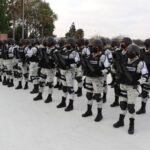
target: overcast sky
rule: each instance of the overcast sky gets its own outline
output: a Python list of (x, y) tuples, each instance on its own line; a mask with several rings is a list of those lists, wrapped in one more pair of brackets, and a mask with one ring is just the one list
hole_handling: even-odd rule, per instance
[(96, 35), (100, 35), (110, 37), (121, 35), (129, 36), (133, 38), (139, 38), (144, 39), (150, 37), (150, 0), (47, 0), (45, 1), (49, 2), (50, 6), (58, 16), (58, 22), (57, 20), (55, 24), (56, 26), (55, 33), (58, 37), (63, 36), (65, 35), (72, 23), (72, 22), (76, 22), (75, 23), (76, 28), (80, 28), (84, 29), (85, 33), (85, 37), (89, 38), (90, 37)]

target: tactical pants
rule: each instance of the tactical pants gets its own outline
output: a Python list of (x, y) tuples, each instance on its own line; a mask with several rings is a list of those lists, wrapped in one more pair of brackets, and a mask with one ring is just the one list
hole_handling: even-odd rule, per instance
[(104, 86), (103, 91), (105, 93), (107, 93), (108, 89), (107, 82), (107, 75), (104, 75), (104, 83), (103, 88)]
[(69, 99), (74, 100), (74, 84), (75, 74), (75, 70), (73, 69), (68, 70), (64, 70), (60, 69), (62, 83), (63, 89), (62, 88), (63, 92), (63, 97), (65, 97), (66, 98), (68, 94), (69, 98)]
[(44, 87), (46, 83), (46, 80), (49, 88), (48, 91), (48, 94), (52, 94), (53, 87), (53, 83), (55, 74), (55, 69), (51, 69), (41, 68), (40, 75), (39, 83), (40, 85), (40, 92), (43, 93)]
[(149, 99), (150, 85), (150, 77), (147, 82), (145, 82), (142, 86), (142, 91), (141, 96), (142, 102), (147, 103), (148, 99)]
[(13, 59), (7, 59), (6, 62), (7, 69), (6, 74), (6, 78), (9, 79), (13, 79), (13, 65), (14, 67)]
[(6, 77), (7, 67), (6, 59), (3, 59), (2, 63), (3, 61), (3, 77)]
[(82, 66), (81, 66), (77, 68), (76, 67), (75, 74), (75, 78), (78, 83), (78, 88), (82, 88), (82, 81), (83, 73)]
[(38, 68), (39, 70), (38, 63), (36, 62), (30, 62), (29, 69), (29, 76), (33, 82), (34, 86), (36, 84), (38, 84), (38, 78), (39, 80), (38, 73)]
[(121, 113), (122, 115), (126, 115), (127, 111), (129, 112), (129, 118), (134, 118), (135, 114), (135, 107), (136, 99), (138, 95), (137, 89), (134, 89), (133, 86), (122, 84), (120, 84), (120, 103)]
[(0, 58), (0, 76), (2, 76), (3, 72), (3, 60), (4, 59)]
[(17, 69), (18, 80), (21, 81), (22, 81), (23, 77), (24, 77), (25, 82), (28, 82), (28, 73), (29, 75), (28, 70), (28, 64), (26, 63), (24, 63), (20, 61), (18, 63), (18, 69), (17, 67), (18, 71)]
[(104, 77), (96, 77), (98, 78), (90, 77), (86, 77), (85, 83), (85, 87), (87, 92), (86, 91), (86, 96), (88, 100), (88, 104), (92, 105), (93, 101), (92, 98), (93, 100), (93, 96), (94, 96), (97, 102), (97, 106), (98, 108), (102, 108), (103, 103), (102, 98), (103, 89), (104, 81)]

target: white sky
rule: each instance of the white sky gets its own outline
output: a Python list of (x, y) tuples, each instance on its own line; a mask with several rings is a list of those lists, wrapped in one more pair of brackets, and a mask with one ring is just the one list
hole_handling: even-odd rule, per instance
[(56, 28), (54, 33), (59, 37), (65, 35), (72, 23), (73, 22), (75, 22), (76, 29), (81, 28), (85, 31), (85, 37), (89, 38), (89, 37), (97, 35), (100, 35), (110, 37), (121, 35), (129, 36), (133, 38), (139, 38), (144, 39), (150, 37), (150, 0), (47, 0), (45, 1), (49, 2), (50, 6), (58, 16), (58, 20), (55, 24)]

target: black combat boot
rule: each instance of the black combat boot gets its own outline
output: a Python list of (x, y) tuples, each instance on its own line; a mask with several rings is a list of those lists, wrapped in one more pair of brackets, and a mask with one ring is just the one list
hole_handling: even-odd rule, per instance
[(96, 118), (95, 117), (95, 122), (98, 122), (102, 120), (103, 119), (102, 112), (102, 108), (98, 108), (98, 112)]
[(14, 86), (13, 79), (9, 80), (8, 88), (9, 87), (13, 87)]
[(72, 111), (73, 109), (73, 101), (74, 100), (70, 99), (69, 104), (65, 109), (66, 112)]
[(146, 103), (144, 102), (142, 102), (141, 108), (135, 113), (139, 115), (141, 114), (145, 114), (146, 112)]
[(0, 82), (2, 82), (2, 76), (0, 76)]
[(45, 101), (45, 103), (48, 103), (52, 102), (52, 97), (50, 93)]
[(93, 115), (92, 112), (92, 105), (88, 104), (87, 106), (87, 110), (83, 115), (82, 113), (82, 117), (88, 117)]
[(24, 90), (28, 89), (28, 82), (25, 82)]
[(124, 126), (124, 121), (125, 115), (120, 114), (119, 120), (115, 123), (113, 125), (114, 128), (118, 128)]
[(64, 97), (62, 97), (62, 99), (61, 103), (57, 105), (57, 108), (61, 108), (66, 107), (66, 98)]
[(103, 93), (103, 98), (102, 96), (103, 102), (104, 103), (106, 103), (106, 93)]
[(29, 93), (34, 94), (39, 92), (39, 85), (38, 84), (34, 84), (34, 89)]
[(119, 106), (119, 96), (115, 96), (115, 101), (109, 106), (111, 107), (115, 107)]
[(10, 83), (10, 79), (6, 79), (6, 85), (8, 86)]
[(35, 101), (42, 100), (43, 99), (41, 91), (33, 100)]
[(134, 118), (130, 118), (129, 129), (128, 130), (128, 134), (134, 134)]
[(22, 82), (20, 81), (19, 80), (18, 85), (15, 89), (17, 90), (18, 89), (22, 89)]
[(82, 88), (80, 86), (77, 91), (74, 93), (77, 94), (77, 97), (81, 97), (82, 95)]
[(2, 83), (3, 85), (7, 85), (7, 83), (6, 76), (4, 76)]

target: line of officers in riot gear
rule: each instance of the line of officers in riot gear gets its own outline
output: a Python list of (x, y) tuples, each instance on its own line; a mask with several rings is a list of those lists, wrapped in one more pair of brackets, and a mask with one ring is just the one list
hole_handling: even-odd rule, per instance
[[(72, 38), (64, 39), (66, 38), (61, 38), (57, 41), (52, 37), (49, 38), (41, 40), (34, 39), (32, 40), (24, 39), (26, 40), (20, 40), (18, 45), (15, 44), (14, 40), (10, 39), (6, 41), (0, 41), (0, 80), (4, 86), (13, 87), (14, 85), (14, 78), (17, 78), (18, 84), (15, 89), (20, 89), (24, 88), (24, 90), (28, 89), (28, 82), (33, 83), (33, 90), (29, 93), (33, 94), (37, 93), (37, 96), (32, 100), (37, 101), (43, 99), (44, 86), (48, 86), (48, 95), (44, 103), (49, 103), (53, 101), (52, 96), (53, 92), (53, 88), (57, 88), (63, 92), (61, 102), (57, 106), (57, 108), (65, 108), (65, 111), (68, 112), (74, 109), (74, 97), (76, 93), (78, 97), (82, 96), (82, 88), (86, 88), (87, 109), (81, 117), (87, 117), (92, 116), (92, 106), (94, 100), (97, 104), (97, 114), (95, 120), (97, 122), (101, 121), (103, 117), (102, 113), (103, 105), (106, 101), (107, 93), (107, 76), (110, 72), (113, 81), (109, 84), (114, 88), (115, 101), (111, 104), (111, 107), (120, 106), (120, 113), (118, 121), (112, 125), (115, 129), (124, 126), (124, 118), (128, 111), (129, 115), (129, 125), (128, 134), (134, 134), (134, 126), (135, 114), (144, 114), (146, 111), (146, 104), (149, 97), (150, 83), (149, 75), (150, 71), (150, 39), (146, 39), (143, 48), (133, 44), (131, 39), (125, 36), (120, 43), (117, 39), (112, 40), (109, 48), (103, 39), (93, 39), (89, 40), (81, 39), (76, 40)], [(136, 97), (138, 97), (139, 91), (139, 86), (141, 86), (142, 90), (140, 94), (141, 98), (141, 107), (136, 113), (135, 110)], [(78, 88), (76, 92), (74, 90), (74, 82), (76, 79)], [(54, 79), (56, 75), (57, 83), (54, 87)], [(69, 100), (67, 105), (67, 99)]]

